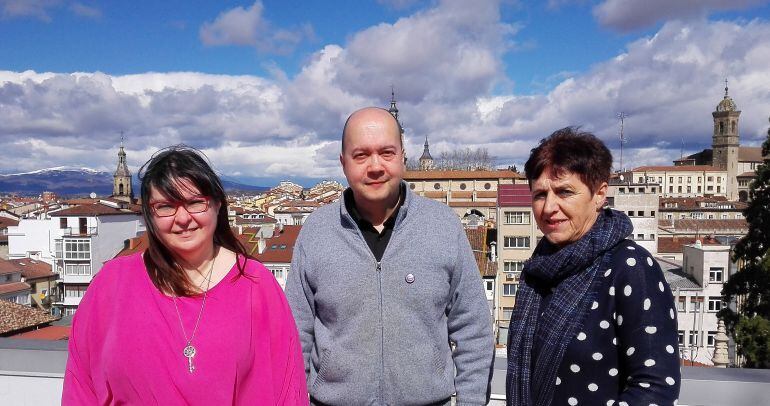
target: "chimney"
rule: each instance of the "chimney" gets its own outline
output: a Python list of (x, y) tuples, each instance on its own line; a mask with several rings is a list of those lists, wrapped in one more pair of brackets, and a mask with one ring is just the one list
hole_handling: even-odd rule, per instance
[(496, 262), (496, 241), (495, 243), (494, 241), (490, 243), (490, 259), (492, 262)]
[(258, 254), (262, 254), (265, 250), (266, 246), (266, 239), (261, 237), (260, 237), (257, 242)]

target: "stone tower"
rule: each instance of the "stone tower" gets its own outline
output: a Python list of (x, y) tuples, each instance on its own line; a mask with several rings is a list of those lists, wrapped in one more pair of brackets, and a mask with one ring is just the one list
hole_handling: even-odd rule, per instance
[(427, 136), (426, 136), (423, 153), (419, 160), (420, 170), (429, 170), (433, 169), (434, 161), (429, 151), (429, 145)]
[[(391, 98), (390, 107), (388, 110), (393, 117), (394, 117), (399, 125), (400, 132), (402, 145), (404, 144), (404, 132), (403, 127), (399, 119), (399, 111), (397, 107), (396, 102), (393, 85), (391, 88)], [(405, 150), (404, 153), (404, 166), (407, 162), (407, 158)]]
[(714, 122), (714, 126), (712, 142), (712, 150), (713, 154), (712, 165), (721, 169), (727, 171), (726, 196), (729, 200), (735, 200), (738, 198), (737, 193), (737, 187), (739, 140), (738, 124), (741, 111), (737, 109), (736, 105), (728, 93), (727, 81), (725, 79), (725, 94), (723, 100), (721, 100), (712, 114)]
[(124, 150), (123, 141), (121, 135), (121, 143), (118, 155), (118, 162), (116, 171), (114, 172), (113, 193), (113, 197), (120, 200), (124, 200), (129, 202), (133, 202), (133, 194), (131, 173), (127, 167), (126, 154)]

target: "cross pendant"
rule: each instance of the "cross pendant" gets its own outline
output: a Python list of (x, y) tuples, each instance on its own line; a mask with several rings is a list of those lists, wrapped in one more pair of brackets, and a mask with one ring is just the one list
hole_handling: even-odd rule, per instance
[(193, 364), (193, 357), (194, 357), (196, 353), (196, 349), (190, 344), (189, 344), (184, 348), (183, 353), (183, 354), (188, 360), (188, 369), (191, 374), (195, 369), (194, 365)]

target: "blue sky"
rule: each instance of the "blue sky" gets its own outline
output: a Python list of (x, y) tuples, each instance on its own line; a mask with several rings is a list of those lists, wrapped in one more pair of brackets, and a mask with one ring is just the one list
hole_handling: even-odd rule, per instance
[(125, 133), (130, 166), (136, 169), (157, 149), (180, 141), (203, 149), (223, 175), (256, 184), (291, 178), (305, 184), (324, 178), (342, 178), (337, 159), (339, 130), (346, 116), (359, 106), (387, 105), (393, 84), (407, 131), (407, 154), (418, 157), (427, 135), (434, 157), (456, 148), (488, 148), (500, 165), (521, 164), (539, 139), (566, 125), (580, 125), (602, 137), (618, 156), (616, 113), (629, 112), (624, 166), (670, 163), (672, 159), (710, 146), (711, 112), (723, 96), (724, 78), (730, 79), (730, 92), (741, 111), (741, 138), (745, 145), (759, 145), (766, 130), (770, 93), (770, 2), (763, 0), (706, 0), (695, 2), (612, 0), (557, 0), (530, 2), (512, 0), (230, 1), (138, 1), (0, 0), (0, 173), (13, 173), (53, 166), (82, 166), (112, 171), (121, 130)]

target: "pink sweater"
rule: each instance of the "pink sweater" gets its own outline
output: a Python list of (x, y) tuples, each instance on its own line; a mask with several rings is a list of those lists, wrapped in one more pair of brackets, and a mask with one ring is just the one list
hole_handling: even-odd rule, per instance
[[(197, 350), (194, 373), (189, 373), (187, 359), (183, 354), (185, 342), (173, 301), (156, 289), (147, 275), (141, 253), (108, 261), (93, 280), (74, 317), (62, 399), (62, 405), (100, 404), (189, 405), (308, 405), (308, 399), (302, 355), (295, 323), (282, 291), (269, 270), (256, 261), (248, 260), (246, 268), (247, 277), (239, 276), (237, 267), (233, 267), (225, 278), (210, 290), (193, 344)], [(179, 298), (177, 302), (188, 336), (192, 334), (202, 298)]]

